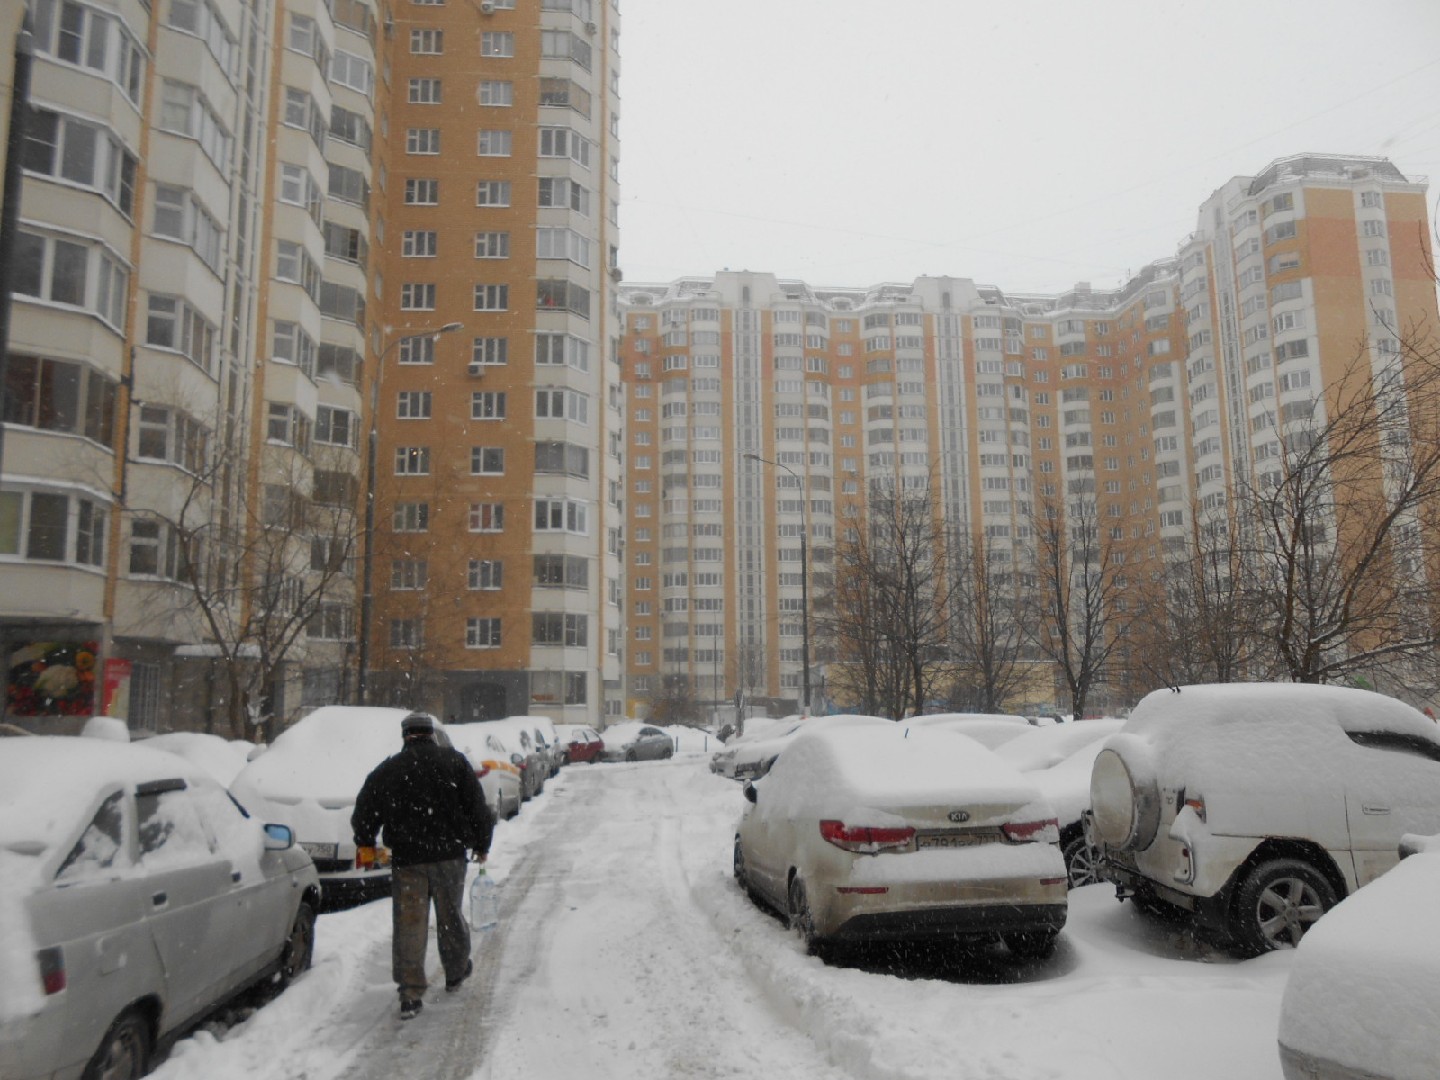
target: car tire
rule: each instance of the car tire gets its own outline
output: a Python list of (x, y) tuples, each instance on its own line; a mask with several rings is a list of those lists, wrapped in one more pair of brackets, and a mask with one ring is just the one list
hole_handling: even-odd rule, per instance
[(788, 927), (797, 934), (808, 954), (815, 955), (821, 951), (821, 943), (816, 933), (812, 914), (809, 908), (805, 885), (799, 874), (795, 873), (791, 877), (788, 889), (787, 917)]
[(1042, 930), (1009, 932), (1002, 934), (1002, 939), (1013, 956), (1021, 960), (1041, 960), (1049, 958), (1054, 951), (1058, 937), (1058, 931), (1046, 929)]
[(625, 760), (630, 763), (635, 763), (638, 759), (636, 754), (633, 750), (626, 753)]
[(149, 1025), (141, 1013), (133, 1009), (121, 1014), (108, 1029), (94, 1055), (86, 1065), (82, 1080), (138, 1080), (148, 1072), (151, 1037)]
[(743, 849), (738, 835), (734, 838), (733, 853), (733, 877), (742, 889), (749, 893), (750, 888), (745, 871)]
[(1102, 879), (1098, 871), (1098, 862), (1099, 852), (1088, 844), (1082, 832), (1063, 845), (1062, 850), (1067, 873), (1067, 888), (1074, 889), (1087, 885), (1099, 883)]
[(309, 903), (302, 901), (299, 906), (283, 951), (276, 981), (283, 989), (311, 967), (314, 955), (316, 915)]
[(1280, 949), (1295, 947), (1314, 923), (1338, 902), (1334, 888), (1324, 876), (1310, 864), (1297, 859), (1276, 859), (1259, 864), (1247, 876), (1236, 893), (1231, 913), (1231, 925), (1236, 955), (1249, 957)]

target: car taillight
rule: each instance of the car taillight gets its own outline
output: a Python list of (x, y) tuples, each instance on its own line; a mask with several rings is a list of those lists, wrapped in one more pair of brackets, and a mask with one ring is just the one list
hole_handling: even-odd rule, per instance
[(63, 951), (59, 946), (40, 950), (37, 955), (44, 992), (47, 996), (58, 993), (66, 989), (67, 981)]
[(480, 766), (480, 769), (476, 770), (476, 775), (477, 779), (483, 779), (491, 770), (488, 764)]
[(911, 843), (915, 834), (914, 828), (908, 826), (883, 828), (864, 826), (848, 826), (839, 820), (822, 820), (819, 825), (822, 838), (828, 842), (847, 851), (868, 854), (905, 847)]
[(1048, 843), (1059, 843), (1058, 820), (1053, 818), (1038, 821), (1026, 822), (1005, 823), (1001, 827), (1008, 841), (1015, 843), (1039, 842)]
[(1206, 805), (1203, 795), (1182, 792), (1183, 806), (1191, 809), (1202, 823), (1206, 822), (1207, 816)]

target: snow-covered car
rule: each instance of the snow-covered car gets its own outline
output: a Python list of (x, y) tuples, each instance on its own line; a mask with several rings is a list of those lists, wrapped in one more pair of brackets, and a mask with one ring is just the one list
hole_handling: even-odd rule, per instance
[(243, 740), (228, 740), (213, 734), (189, 732), (174, 732), (149, 737), (141, 741), (143, 746), (176, 754), (208, 772), (223, 786), (228, 786), (246, 765), (250, 754), (255, 748), (255, 743)]
[(755, 898), (785, 914), (811, 952), (830, 943), (930, 937), (1003, 939), (1015, 954), (1032, 958), (1049, 954), (1067, 916), (1066, 878), (1054, 816), (1032, 784), (975, 741), (949, 731), (890, 725), (808, 730), (797, 736), (764, 779), (745, 785), (746, 804), (734, 841), (734, 875)]
[(522, 801), (528, 801), (541, 792), (549, 775), (550, 764), (548, 756), (536, 742), (533, 726), (522, 717), (510, 717), (501, 719), (477, 722), (466, 726), (473, 730), (493, 731), (499, 733), (502, 742), (512, 751), (519, 754), (521, 759), (516, 765), (520, 773), (520, 794)]
[[(376, 866), (358, 865), (350, 820), (356, 798), (370, 770), (402, 748), (401, 721), (408, 711), (396, 708), (341, 706), (323, 706), (297, 721), (237, 775), (229, 790), (255, 816), (290, 826), (300, 847), (312, 857), (322, 880), (325, 904), (377, 898), (390, 890), (389, 851), (378, 849)], [(437, 732), (445, 729), (436, 721)]]
[(171, 754), (134, 746), (69, 737), (41, 736), (7, 743), (0, 764), (0, 980), (0, 1073), (7, 1080), (142, 1076), (152, 1051), (241, 991), (272, 976), (287, 982), (310, 965), (320, 888), (314, 867), (285, 825), (263, 825), (246, 815), (211, 776)]
[(668, 759), (674, 755), (674, 740), (658, 727), (633, 721), (625, 721), (605, 728), (603, 733), (604, 745), (600, 759), (607, 762)]
[(604, 740), (595, 730), (587, 725), (557, 725), (557, 733), (564, 748), (567, 763), (593, 763), (599, 759), (604, 747)]
[(1431, 1080), (1440, 1062), (1440, 1025), (1435, 1022), (1440, 996), (1440, 835), (1402, 839), (1400, 864), (1340, 904), (1304, 937), (1297, 951), (1281, 1003), (1278, 1037), (1280, 1060), (1287, 1080)]
[(478, 724), (450, 724), (445, 729), (453, 745), (464, 754), (474, 770), (487, 802), (499, 821), (518, 815), (521, 805), (521, 764), (523, 759), (519, 752), (506, 743), (505, 733), (498, 731), (486, 731)]
[(953, 730), (975, 740), (990, 749), (994, 749), (1033, 730), (1033, 726), (1023, 716), (999, 714), (957, 713), (935, 713), (910, 718), (903, 723), (913, 727), (935, 727)]
[(712, 755), (709, 765), (710, 772), (733, 779), (736, 759), (750, 744), (771, 738), (797, 726), (801, 719), (800, 715), (796, 714), (781, 718), (753, 717), (746, 721), (743, 734), (737, 735), (732, 733), (719, 750)]
[(564, 747), (560, 739), (555, 725), (548, 717), (532, 715), (524, 715), (508, 718), (525, 725), (544, 764), (546, 778), (556, 776), (564, 763)]
[(741, 781), (757, 779), (765, 775), (785, 748), (804, 730), (885, 724), (894, 726), (894, 721), (882, 717), (859, 714), (836, 714), (823, 716), (813, 716), (785, 727), (768, 737), (756, 739), (736, 748), (731, 767), (733, 778)]
[(1240, 683), (1159, 690), (1142, 699), (1121, 731), (1107, 740), (1092, 766), (1090, 826), (1099, 852), (1101, 874), (1144, 905), (1169, 904), (1194, 912), (1199, 927), (1229, 942), (1240, 956), (1294, 946), (1325, 911), (1396, 864), (1402, 834), (1440, 832), (1440, 728), (1421, 712), (1393, 698), (1358, 689), (1317, 685)]
[(1075, 888), (1099, 882), (1095, 851), (1084, 836), (1083, 817), (1090, 804), (1090, 783), (1093, 764), (1106, 738), (1123, 728), (1124, 720), (1105, 718), (1033, 728), (998, 747), (995, 753), (1033, 781), (1056, 813), (1070, 888)]

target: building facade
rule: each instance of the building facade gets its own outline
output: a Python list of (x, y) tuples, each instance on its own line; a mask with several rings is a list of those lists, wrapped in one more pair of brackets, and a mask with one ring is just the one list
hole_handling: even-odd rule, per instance
[[(804, 615), (823, 618), (833, 601), (835, 544), (851, 525), (845, 511), (874, 490), (926, 491), (948, 527), (983, 544), (990, 560), (1020, 564), (1036, 550), (1035, 524), (1047, 510), (1087, 516), (1106, 542), (1125, 546), (1137, 582), (1188, 550), (1199, 526), (1227, 509), (1238, 488), (1278, 471), (1290, 431), (1325, 409), (1324, 392), (1367, 353), (1376, 379), (1399, 357), (1402, 328), (1437, 326), (1424, 182), (1411, 182), (1385, 159), (1302, 156), (1276, 161), (1256, 177), (1232, 179), (1201, 206), (1197, 231), (1116, 291), (1079, 286), (1061, 295), (1017, 294), (961, 278), (922, 277), (909, 284), (831, 290), (755, 272), (624, 286), (627, 405), (627, 709), (642, 712), (678, 685), (692, 699), (717, 706), (739, 695), (780, 711), (799, 711), (807, 676), (816, 709), (853, 704), (826, 694), (824, 643), (807, 659)], [(1054, 677), (1030, 679), (1011, 707), (1047, 711), (1064, 705)]]
[[(235, 733), (360, 693), (467, 716), (543, 711), (585, 718), (619, 695), (619, 618), (617, 233), (618, 15), (604, 0), (460, 3), (358, 0), (36, 0), (4, 8), (7, 54), (28, 12), (34, 61), (20, 95), (7, 72), (0, 109), (24, 115), (0, 468), (0, 644), (8, 663), (4, 720), (61, 731), (100, 711), (127, 717), (136, 729), (201, 728)], [(571, 527), (540, 527), (539, 499)]]

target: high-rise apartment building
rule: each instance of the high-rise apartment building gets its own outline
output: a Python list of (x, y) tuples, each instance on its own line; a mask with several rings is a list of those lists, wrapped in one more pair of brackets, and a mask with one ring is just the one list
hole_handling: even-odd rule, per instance
[[(37, 723), (109, 710), (139, 727), (228, 727), (358, 695), (472, 717), (536, 711), (581, 719), (619, 704), (619, 381), (617, 324), (618, 14), (605, 0), (148, 0), (34, 0), (28, 5), (34, 60), (26, 93), (5, 82), (0, 111), (24, 115), (0, 465), (0, 644), (8, 663), (5, 718)], [(7, 4), (3, 32), (7, 55), (27, 8)]]
[[(1241, 483), (1263, 483), (1279, 465), (1291, 431), (1327, 405), (1323, 392), (1368, 351), (1377, 380), (1399, 356), (1399, 330), (1437, 326), (1424, 188), (1381, 158), (1298, 156), (1226, 184), (1202, 206), (1196, 232), (1117, 291), (1078, 287), (1059, 296), (1011, 293), (962, 278), (922, 277), (909, 284), (828, 290), (755, 272), (624, 286), (627, 401), (627, 710), (640, 711), (675, 687), (699, 702), (724, 702), (736, 693), (797, 711), (807, 674), (816, 685), (816, 708), (828, 705), (823, 647), (806, 662), (805, 616), (823, 615), (832, 603), (836, 541), (852, 524), (842, 512), (872, 489), (926, 491), (948, 525), (982, 541), (993, 561), (1034, 551), (1037, 509), (1071, 513), (1081, 503), (1104, 538), (1127, 543), (1137, 580), (1192, 541), (1199, 516), (1222, 511)], [(1020, 705), (1053, 708), (1061, 695), (1048, 679), (1028, 682)]]

